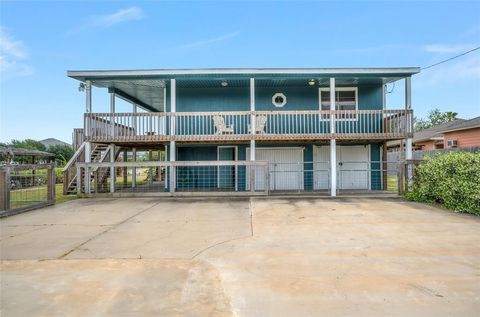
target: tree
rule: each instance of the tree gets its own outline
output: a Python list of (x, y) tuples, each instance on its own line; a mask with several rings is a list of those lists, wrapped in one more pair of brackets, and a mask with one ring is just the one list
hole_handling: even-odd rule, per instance
[(427, 116), (427, 118), (423, 119), (414, 118), (414, 126), (416, 132), (433, 127), (434, 127), (443, 123), (452, 121), (457, 119), (458, 113), (454, 112), (442, 112), (437, 108), (433, 108), (435, 109), (430, 110)]
[(62, 166), (64, 166), (71, 158), (74, 154), (73, 148), (69, 147), (71, 146), (58, 144), (59, 145), (52, 145), (48, 147), (47, 151), (50, 153), (55, 154), (55, 160)]
[(13, 139), (8, 145), (9, 147), (18, 148), (28, 149), (33, 150), (46, 151), (46, 147), (41, 142), (31, 139), (19, 140)]

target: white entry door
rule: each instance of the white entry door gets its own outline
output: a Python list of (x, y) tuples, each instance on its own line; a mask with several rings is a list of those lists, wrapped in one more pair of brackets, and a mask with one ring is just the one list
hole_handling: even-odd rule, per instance
[[(337, 162), (337, 189), (370, 189), (370, 146), (358, 145), (352, 146), (337, 146), (336, 152)], [(328, 189), (330, 186), (330, 146), (314, 146), (314, 189)]]
[[(290, 148), (256, 148), (256, 160), (269, 161), (269, 170), (270, 190), (300, 190), (304, 188), (303, 173), (303, 148), (295, 147)], [(256, 178), (256, 189), (259, 190), (263, 189), (264, 180), (260, 172)], [(247, 157), (249, 157), (249, 149), (247, 149)]]

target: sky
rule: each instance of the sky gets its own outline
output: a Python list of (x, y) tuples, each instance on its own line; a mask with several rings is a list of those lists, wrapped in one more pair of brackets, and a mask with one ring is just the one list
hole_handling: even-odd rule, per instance
[[(83, 113), (85, 109), (85, 94), (78, 91), (78, 82), (66, 76), (67, 70), (234, 67), (377, 67), (410, 66), (424, 67), (480, 46), (480, 1), (424, 1), (420, 2), (364, 1), (349, 2), (345, 1), (241, 1), (176, 2), (144, 1), (82, 1), (0, 1), (0, 142), (29, 138), (40, 140), (51, 136), (70, 143), (72, 128), (83, 126)], [(424, 117), (434, 106), (443, 111), (456, 111), (462, 119), (480, 116), (480, 49), (472, 53), (421, 72), (412, 78), (412, 98), (416, 117)], [(404, 106), (404, 82), (388, 86), (387, 108), (401, 110)], [(109, 111), (109, 94), (103, 89), (93, 89), (93, 112)], [(130, 106), (119, 104), (116, 111), (130, 111)]]

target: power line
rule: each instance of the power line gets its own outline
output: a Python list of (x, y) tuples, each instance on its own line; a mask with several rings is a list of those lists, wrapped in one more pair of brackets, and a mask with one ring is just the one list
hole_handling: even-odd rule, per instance
[(480, 49), (480, 46), (479, 46), (461, 54), (455, 56), (439, 62), (428, 66), (426, 67), (420, 68), (423, 70), (430, 68), (431, 68), (438, 65), (449, 61), (460, 57), (470, 53), (472, 52)]

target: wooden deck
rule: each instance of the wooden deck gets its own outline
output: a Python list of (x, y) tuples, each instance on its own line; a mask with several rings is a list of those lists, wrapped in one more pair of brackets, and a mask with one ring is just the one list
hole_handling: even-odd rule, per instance
[[(345, 140), (392, 140), (413, 137), (413, 110), (369, 110), (347, 111), (314, 111), (270, 111), (218, 112), (172, 113), (85, 113), (85, 140), (101, 143), (113, 143), (129, 145), (142, 144), (148, 145), (153, 143), (162, 144), (172, 141), (192, 143), (240, 143), (255, 140), (261, 142), (270, 141), (274, 142), (283, 141), (287, 142), (298, 141), (324, 141), (332, 139)], [(255, 133), (252, 133), (251, 122), (263, 122), (262, 126), (255, 126)], [(332, 115), (335, 119), (335, 133), (330, 133)]]

